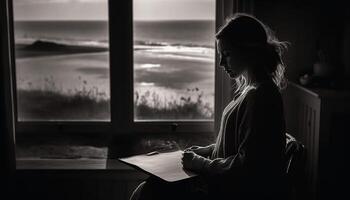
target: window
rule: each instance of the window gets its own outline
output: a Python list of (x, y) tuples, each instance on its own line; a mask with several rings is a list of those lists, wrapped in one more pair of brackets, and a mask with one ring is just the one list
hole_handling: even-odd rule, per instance
[[(29, 147), (40, 156), (51, 157), (47, 153), (54, 152), (52, 147), (62, 143), (67, 146), (60, 146), (58, 152), (53, 156), (71, 154), (70, 145), (102, 145), (109, 143), (109, 134), (132, 133), (213, 132), (214, 110), (220, 109), (222, 90), (214, 90), (220, 87), (224, 79), (216, 71), (214, 34), (217, 26), (223, 18), (224, 0), (138, 0), (128, 1), (94, 0), (85, 1), (79, 0), (9, 0), (9, 25), (13, 28), (8, 35), (11, 46), (9, 56), (12, 60), (14, 95), (17, 155), (30, 156)], [(101, 151), (100, 155), (106, 156), (106, 148), (96, 149), (88, 147), (88, 152)], [(78, 157), (84, 155), (79, 147), (71, 147), (79, 150), (73, 154)], [(37, 137), (27, 137), (27, 133), (41, 134)], [(97, 134), (101, 141), (95, 140)]]
[(13, 35), (14, 60), (16, 128), (17, 133), (32, 132), (78, 133), (83, 135), (87, 132), (95, 134), (141, 132), (189, 132), (212, 131), (214, 119), (214, 98), (220, 92), (215, 92), (217, 72), (215, 74), (215, 46), (214, 37), (216, 25), (216, 9), (221, 9), (221, 4), (215, 5), (222, 0), (141, 0), (125, 1), (91, 0), (87, 1), (73, 0), (57, 0), (53, 1), (35, 0), (12, 0)]
[(134, 0), (133, 8), (134, 64), (134, 80), (133, 84), (134, 94), (134, 121), (212, 121), (214, 118), (214, 91), (215, 57), (215, 0)]
[(110, 89), (108, 19), (108, 0), (76, 1), (13, 0), (13, 8), (16, 64), (17, 110), (18, 122), (36, 121), (111, 121), (110, 106)]

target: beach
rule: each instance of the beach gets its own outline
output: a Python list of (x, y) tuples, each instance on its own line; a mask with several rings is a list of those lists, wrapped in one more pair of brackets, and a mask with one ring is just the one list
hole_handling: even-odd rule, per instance
[[(16, 47), (16, 73), (18, 104), (18, 117), (20, 121), (60, 121), (73, 120), (110, 121), (110, 86), (109, 63), (108, 38), (101, 36), (102, 31), (91, 30), (90, 35), (86, 33), (81, 38), (77, 30), (72, 29), (79, 23), (70, 22), (66, 24), (62, 22), (57, 22), (61, 28), (55, 32), (51, 29), (44, 38), (41, 33), (46, 30), (41, 27), (49, 23), (40, 22), (20, 23), (21, 27), (26, 34), (20, 36), (17, 32)], [(157, 120), (162, 119), (181, 120), (213, 119), (214, 101), (214, 49), (207, 37), (199, 38), (197, 31), (206, 27), (207, 22), (197, 22), (195, 31), (187, 30), (181, 35), (174, 36), (173, 31), (168, 27), (190, 26), (189, 22), (177, 22), (151, 22), (140, 23), (137, 29), (143, 29), (142, 34), (135, 36), (134, 49), (134, 101), (135, 111), (134, 116), (135, 120)], [(166, 34), (154, 36), (155, 30), (164, 29)], [(95, 27), (102, 27), (101, 23), (94, 22)], [(61, 29), (65, 27), (70, 27), (69, 33)], [(30, 25), (32, 29), (22, 28)], [(51, 21), (50, 26), (54, 28)]]

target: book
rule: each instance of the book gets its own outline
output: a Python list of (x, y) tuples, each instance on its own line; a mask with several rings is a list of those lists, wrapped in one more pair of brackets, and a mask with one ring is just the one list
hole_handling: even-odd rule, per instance
[(179, 181), (197, 176), (197, 174), (191, 171), (184, 169), (181, 160), (183, 151), (178, 150), (176, 151), (163, 153), (153, 152), (146, 154), (138, 155), (125, 158), (119, 158), (120, 161), (135, 168), (144, 172), (150, 175), (158, 177), (168, 182), (174, 182)]

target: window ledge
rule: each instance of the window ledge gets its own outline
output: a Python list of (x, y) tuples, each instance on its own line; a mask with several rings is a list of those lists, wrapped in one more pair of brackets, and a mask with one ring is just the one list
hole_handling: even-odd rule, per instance
[(30, 158), (18, 158), (17, 161), (17, 170), (116, 170), (133, 171), (137, 171), (132, 168), (126, 165), (115, 159), (52, 159)]
[(147, 153), (153, 151), (165, 151), (173, 149), (184, 149), (192, 145), (207, 145), (213, 143), (213, 134), (200, 135), (194, 134), (165, 134), (159, 135), (147, 134), (136, 136), (132, 136), (128, 135), (124, 137), (117, 137), (106, 146), (98, 147), (82, 145), (83, 144), (70, 144), (74, 142), (66, 142), (62, 144), (50, 144), (44, 145), (40, 143), (22, 142), (19, 146), (17, 143), (17, 170), (102, 170), (113, 170), (128, 171), (132, 172), (137, 171), (116, 159), (118, 158)]

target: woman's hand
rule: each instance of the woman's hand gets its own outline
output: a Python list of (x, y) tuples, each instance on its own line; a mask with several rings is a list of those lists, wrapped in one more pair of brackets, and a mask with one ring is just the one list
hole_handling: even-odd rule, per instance
[(194, 171), (198, 171), (202, 170), (204, 164), (205, 158), (201, 157), (203, 156), (198, 155), (194, 152), (190, 150), (184, 150), (182, 160), (183, 168)]
[(192, 151), (197, 154), (201, 156), (206, 157), (210, 155), (212, 153), (213, 147), (214, 146), (211, 145), (203, 147), (199, 146), (192, 146), (184, 150), (187, 151)]

